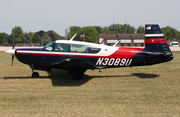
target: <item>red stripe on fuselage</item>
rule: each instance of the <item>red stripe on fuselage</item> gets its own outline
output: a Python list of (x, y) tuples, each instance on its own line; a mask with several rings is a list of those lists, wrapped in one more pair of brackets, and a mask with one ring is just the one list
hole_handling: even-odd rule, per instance
[(164, 38), (146, 38), (145, 41), (146, 45), (148, 43), (152, 44), (153, 43), (167, 43), (166, 39)]
[(120, 47), (116, 52), (109, 56), (109, 58), (131, 58), (136, 55), (136, 54), (144, 49), (145, 48), (136, 48), (124, 47)]
[(98, 58), (103, 58), (101, 57), (110, 58), (131, 58), (139, 52), (143, 50), (145, 48), (134, 48), (124, 47), (120, 47), (118, 50), (109, 56), (104, 56), (106, 55), (102, 56), (98, 56), (94, 55), (95, 56), (89, 55), (79, 55), (82, 53), (77, 53), (76, 55), (70, 54), (62, 54), (64, 53), (60, 54), (55, 54), (50, 52), (44, 53), (38, 52), (40, 53), (34, 53), (22, 52), (18, 52), (17, 50), (17, 54), (32, 55), (38, 55), (53, 56), (64, 56), (79, 57), (83, 57)]

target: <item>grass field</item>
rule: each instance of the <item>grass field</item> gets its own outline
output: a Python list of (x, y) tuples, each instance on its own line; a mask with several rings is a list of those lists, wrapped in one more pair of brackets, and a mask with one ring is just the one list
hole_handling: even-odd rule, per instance
[(3, 52), (0, 52), (0, 117), (11, 117), (40, 116), (46, 117), (49, 116), (62, 116), (66, 117), (75, 116), (101, 116), (103, 117), (110, 116), (145, 117), (180, 117), (180, 52), (173, 52), (175, 58), (170, 62), (155, 65), (151, 66), (147, 66), (128, 68), (104, 69), (100, 70), (103, 72), (88, 70), (85, 74), (85, 79), (79, 80), (72, 80), (71, 76), (67, 75), (67, 71), (57, 70), (54, 69), (49, 73), (43, 71), (39, 71), (41, 78), (31, 78), (31, 69), (27, 65), (20, 63), (16, 58), (14, 61), (14, 65), (11, 69), (11, 57)]

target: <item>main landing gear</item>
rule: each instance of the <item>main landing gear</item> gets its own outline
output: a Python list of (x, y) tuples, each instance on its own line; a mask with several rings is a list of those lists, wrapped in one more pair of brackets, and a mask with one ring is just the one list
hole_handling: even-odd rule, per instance
[(72, 70), (68, 70), (68, 74), (71, 75), (72, 75), (72, 79), (76, 80), (80, 80), (84, 78), (84, 72), (88, 69), (70, 69)]
[(32, 77), (33, 78), (39, 78), (39, 73), (38, 72), (34, 72), (33, 70)]
[[(72, 75), (72, 79), (76, 80), (80, 80), (84, 78), (84, 72), (88, 69), (84, 69), (83, 68), (79, 69), (70, 69), (68, 70), (68, 74)], [(38, 72), (34, 72), (34, 69), (32, 69), (32, 78), (39, 78), (39, 73)]]

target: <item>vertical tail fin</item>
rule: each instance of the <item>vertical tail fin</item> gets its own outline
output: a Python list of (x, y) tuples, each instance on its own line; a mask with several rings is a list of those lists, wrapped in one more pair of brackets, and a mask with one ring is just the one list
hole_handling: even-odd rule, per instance
[[(173, 59), (173, 56), (171, 51), (163, 34), (160, 29), (159, 25), (155, 24), (151, 25), (153, 24), (148, 24), (146, 25), (145, 26), (145, 50), (150, 53), (151, 57), (155, 57), (161, 59), (159, 58), (163, 59), (162, 62), (164, 62), (169, 61)], [(161, 60), (156, 60), (158, 64)]]

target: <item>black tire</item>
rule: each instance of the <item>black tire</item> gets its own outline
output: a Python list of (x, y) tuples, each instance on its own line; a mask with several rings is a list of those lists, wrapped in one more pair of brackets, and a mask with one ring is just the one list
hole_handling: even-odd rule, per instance
[(73, 74), (72, 75), (72, 79), (75, 80), (81, 80), (83, 78), (79, 77), (78, 77)]
[(70, 75), (72, 75), (72, 70), (70, 68), (68, 71), (69, 76)]
[(85, 69), (73, 69), (72, 72), (72, 79), (76, 80), (80, 80), (84, 78), (84, 72), (87, 70)]
[(39, 73), (37, 72), (33, 72), (32, 74), (32, 78), (39, 78)]

